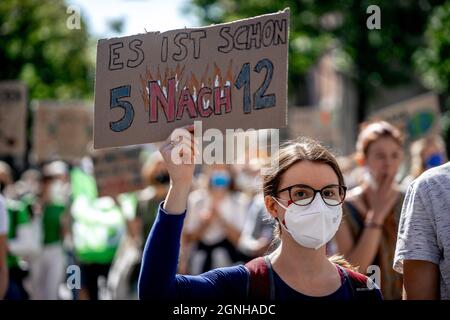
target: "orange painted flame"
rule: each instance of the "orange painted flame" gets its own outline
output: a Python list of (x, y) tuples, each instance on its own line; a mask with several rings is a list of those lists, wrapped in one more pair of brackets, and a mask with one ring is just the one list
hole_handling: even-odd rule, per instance
[(202, 72), (199, 80), (197, 76), (198, 74), (191, 71), (190, 76), (185, 75), (186, 66), (184, 65), (177, 64), (175, 68), (166, 67), (163, 72), (165, 77), (162, 76), (160, 64), (157, 66), (156, 75), (151, 72), (151, 68), (147, 65), (145, 74), (140, 76), (140, 80), (141, 88), (140, 93), (146, 112), (149, 112), (150, 101), (149, 100), (149, 95), (147, 91), (148, 83), (150, 81), (160, 80), (161, 87), (167, 87), (169, 78), (176, 77), (178, 82), (178, 92), (184, 88), (188, 88), (192, 94), (195, 88), (197, 91), (203, 86), (214, 87), (216, 76), (218, 79), (218, 83), (220, 87), (224, 86), (227, 80), (228, 81), (233, 84), (233, 61), (231, 58), (224, 73), (215, 62), (213, 68), (211, 76), (210, 64), (207, 64)]

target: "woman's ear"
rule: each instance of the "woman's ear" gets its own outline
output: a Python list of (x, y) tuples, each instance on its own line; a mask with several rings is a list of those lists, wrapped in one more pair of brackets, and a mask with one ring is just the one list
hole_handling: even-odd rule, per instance
[(273, 196), (266, 195), (264, 199), (266, 209), (273, 218), (276, 219), (278, 215), (276, 202), (274, 200), (272, 197)]
[(366, 165), (365, 164), (365, 156), (361, 153), (357, 152), (359, 153), (356, 153), (355, 158), (354, 158), (357, 165), (362, 166)]

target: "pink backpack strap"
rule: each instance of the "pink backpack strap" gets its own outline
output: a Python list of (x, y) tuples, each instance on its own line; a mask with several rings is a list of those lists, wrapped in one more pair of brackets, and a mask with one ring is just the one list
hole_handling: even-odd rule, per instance
[(274, 289), (273, 273), (271, 264), (269, 258), (266, 256), (256, 258), (248, 262), (245, 266), (249, 273), (249, 278), (247, 288), (247, 297), (251, 300), (274, 300)]

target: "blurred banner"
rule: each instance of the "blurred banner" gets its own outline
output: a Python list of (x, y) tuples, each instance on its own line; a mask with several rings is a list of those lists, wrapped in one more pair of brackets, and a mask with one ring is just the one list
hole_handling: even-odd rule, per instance
[(162, 141), (176, 128), (201, 120), (204, 129), (215, 128), (224, 131), (228, 129), (245, 129), (280, 128), (286, 126), (289, 19), (289, 8), (279, 13), (259, 16), (243, 20), (200, 28), (173, 30), (162, 33), (152, 32), (126, 37), (98, 41), (95, 89), (95, 110), (94, 147), (99, 148)]
[(401, 129), (405, 136), (406, 145), (415, 140), (431, 134), (441, 134), (439, 101), (437, 96), (433, 93), (427, 93), (389, 106), (373, 114), (369, 119), (372, 120), (384, 120), (389, 122)]
[(142, 189), (144, 187), (142, 178), (141, 177), (141, 171), (142, 165), (140, 160), (140, 156), (142, 149), (141, 147), (127, 147), (125, 148), (117, 148), (104, 150), (94, 151), (92, 155), (94, 166), (94, 175), (97, 183), (98, 193), (99, 197), (106, 196), (111, 196), (113, 197), (122, 193), (134, 191)]
[(64, 102), (54, 101), (37, 101), (33, 107), (34, 116), (33, 127), (33, 146), (32, 150), (33, 160), (38, 163), (49, 160), (60, 159), (68, 161), (79, 160), (88, 153), (87, 148), (88, 144), (92, 141), (93, 109), (81, 101)]
[(326, 146), (334, 149), (340, 147), (340, 139), (341, 135), (337, 129), (333, 124), (332, 117), (332, 113), (329, 111), (321, 110), (317, 107), (297, 107), (291, 106), (289, 109), (288, 127), (290, 139), (294, 139), (300, 136), (308, 137), (319, 141)]
[(27, 88), (22, 82), (16, 81), (0, 81), (0, 156), (10, 156), (19, 157), (24, 155), (26, 148), (26, 135), (27, 101)]

